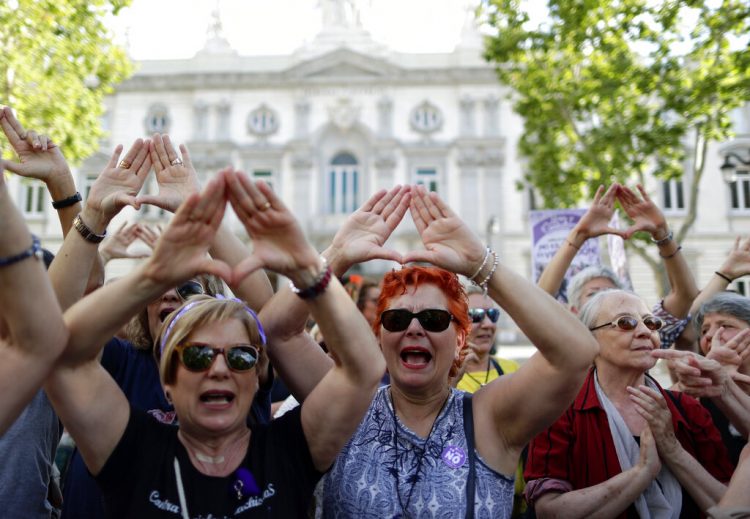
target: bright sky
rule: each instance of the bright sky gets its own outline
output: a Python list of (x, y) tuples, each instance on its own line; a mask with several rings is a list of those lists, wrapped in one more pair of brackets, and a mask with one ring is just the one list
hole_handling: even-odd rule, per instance
[[(216, 8), (217, 0), (133, 0), (129, 8), (122, 10), (111, 26), (121, 44), (127, 34), (131, 58), (137, 59), (190, 58), (203, 47), (212, 12)], [(396, 51), (407, 52), (440, 52), (451, 51), (458, 41), (467, 6), (477, 5), (477, 0), (359, 0), (362, 24), (375, 40)], [(225, 36), (235, 50), (244, 55), (287, 54), (313, 38), (321, 28), (322, 19), (318, 0), (219, 0), (221, 16)]]

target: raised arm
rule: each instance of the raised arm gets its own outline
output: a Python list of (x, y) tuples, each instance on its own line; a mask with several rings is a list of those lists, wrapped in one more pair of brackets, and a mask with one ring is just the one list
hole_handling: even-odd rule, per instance
[(702, 304), (710, 299), (718, 293), (725, 291), (731, 282), (740, 277), (750, 274), (750, 236), (744, 240), (737, 237), (733, 246), (726, 258), (720, 267), (711, 277), (708, 282), (693, 301), (690, 311), (691, 314), (695, 314), (699, 309)]
[(72, 226), (73, 219), (81, 210), (80, 194), (77, 192), (74, 180), (69, 167), (59, 147), (48, 137), (31, 130), (27, 131), (14, 115), (10, 107), (3, 107), (0, 111), (0, 127), (19, 158), (20, 163), (6, 162), (6, 169), (23, 177), (37, 179), (44, 182), (53, 202), (62, 206), (56, 211), (65, 237)]
[(98, 473), (121, 438), (129, 417), (129, 404), (123, 393), (97, 360), (98, 350), (123, 325), (144, 306), (164, 292), (198, 273), (209, 272), (231, 281), (231, 270), (227, 265), (210, 259), (206, 253), (222, 218), (225, 204), (223, 179), (208, 183), (202, 195), (195, 194), (188, 198), (161, 237), (152, 256), (129, 274), (83, 298), (66, 311), (64, 318), (70, 332), (69, 344), (45, 387), (52, 404), (76, 443), (90, 471), (94, 474)]
[(515, 373), (499, 378), (475, 393), (474, 401), (477, 447), (480, 453), (494, 460), (510, 473), (517, 462), (517, 455), (534, 435), (550, 425), (574, 399), (598, 350), (598, 346), (592, 335), (581, 322), (548, 294), (501, 264), (493, 262), (493, 254), (484, 262), (485, 251), (479, 239), (435, 193), (428, 193), (420, 185), (412, 196), (411, 214), (427, 250), (411, 252), (404, 257), (405, 261), (425, 261), (468, 277), (480, 270), (475, 279), (484, 280), (489, 294), (509, 315), (539, 351)]
[(682, 319), (688, 316), (691, 305), (698, 294), (697, 286), (693, 275), (681, 251), (681, 246), (674, 240), (663, 213), (649, 197), (642, 185), (637, 186), (641, 195), (640, 199), (631, 189), (624, 186), (618, 188), (617, 197), (625, 212), (635, 222), (627, 231), (628, 238), (638, 231), (648, 232), (658, 248), (659, 256), (663, 259), (670, 285), (670, 291), (664, 299), (663, 305), (665, 310), (675, 317)]
[(610, 186), (605, 193), (604, 186), (600, 186), (597, 191), (590, 207), (570, 232), (565, 241), (545, 268), (538, 281), (538, 286), (551, 295), (556, 296), (566, 273), (576, 255), (588, 239), (607, 234), (616, 234), (622, 236), (623, 231), (608, 226), (614, 212), (615, 196), (619, 185), (615, 183)]
[[(303, 329), (309, 313), (307, 307), (287, 287), (278, 292), (261, 313), (269, 342), (269, 354), (274, 365), (296, 398), (302, 402), (334, 364)], [(323, 253), (335, 276), (340, 277), (353, 265), (373, 259), (384, 259), (401, 262), (401, 255), (383, 246), (405, 214), (409, 201), (409, 186), (397, 186), (388, 191), (382, 190), (376, 193), (348, 218), (336, 234), (331, 244)]]
[(37, 391), (67, 342), (68, 333), (64, 325), (61, 312), (42, 262), (37, 254), (40, 250), (39, 241), (33, 241), (20, 213), (11, 200), (4, 179), (3, 161), (0, 161), (0, 220), (3, 226), (0, 236), (0, 336), (0, 426), (0, 436), (12, 423)]
[[(138, 197), (138, 202), (153, 205), (174, 213), (185, 198), (201, 189), (197, 173), (191, 160), (188, 148), (184, 145), (180, 145), (178, 154), (168, 135), (154, 134), (151, 158), (159, 188), (158, 195), (143, 195)], [(237, 286), (233, 287), (233, 292), (257, 312), (266, 304), (274, 293), (265, 271), (259, 270), (246, 277)], [(232, 266), (237, 265), (251, 253), (248, 249), (224, 224), (218, 231), (210, 250), (212, 256)]]
[(101, 239), (94, 236), (84, 237), (87, 231), (94, 235), (102, 236), (110, 222), (126, 204), (137, 208), (136, 196), (148, 175), (151, 165), (149, 157), (149, 142), (138, 138), (120, 161), (122, 146), (116, 147), (109, 161), (92, 186), (83, 209), (79, 215), (79, 221), (84, 231), (75, 230), (67, 235), (59, 252), (50, 269), (49, 274), (62, 308), (66, 309), (81, 298), (85, 292), (87, 281), (95, 263), (99, 261), (98, 246)]
[(240, 173), (225, 169), (225, 174), (230, 181), (230, 200), (235, 212), (254, 241), (254, 254), (236, 267), (235, 274), (238, 278), (260, 267), (269, 268), (289, 278), (302, 291), (295, 296), (304, 301), (321, 329), (335, 364), (307, 397), (302, 405), (301, 421), (315, 466), (322, 471), (327, 470), (347, 440), (351, 437), (368, 407), (386, 366), (373, 333), (354, 303), (312, 246), (308, 243), (296, 219), (269, 187), (262, 182), (253, 183)]

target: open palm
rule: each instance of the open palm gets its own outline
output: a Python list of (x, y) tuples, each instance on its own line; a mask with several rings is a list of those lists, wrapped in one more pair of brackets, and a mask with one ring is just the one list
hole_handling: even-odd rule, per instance
[(348, 217), (346, 221), (336, 234), (330, 247), (326, 252), (326, 256), (335, 260), (337, 273), (342, 274), (352, 265), (374, 259), (384, 259), (402, 262), (401, 256), (398, 252), (385, 248), (384, 244), (401, 221), (409, 205), (409, 186), (397, 186), (389, 191), (382, 190), (376, 193), (356, 211)]
[(482, 262), (485, 252), (480, 240), (452, 210), (434, 193), (427, 193), (423, 186), (417, 186), (416, 191), (412, 196), (410, 211), (426, 250), (422, 251), (413, 251), (404, 256), (404, 261), (424, 261), (453, 272), (470, 276)]
[(53, 181), (55, 177), (60, 176), (67, 177), (69, 170), (67, 163), (59, 147), (45, 136), (32, 131), (27, 132), (16, 118), (9, 107), (4, 107), (0, 112), (0, 127), (19, 158), (20, 163), (7, 162), (6, 167), (11, 171), (24, 177), (38, 179), (46, 183)]
[(190, 158), (188, 150), (184, 145), (180, 145), (181, 159), (177, 154), (168, 135), (154, 134), (150, 154), (159, 188), (158, 195), (143, 195), (138, 197), (138, 203), (153, 205), (174, 213), (183, 201), (190, 195), (201, 190), (197, 174)]

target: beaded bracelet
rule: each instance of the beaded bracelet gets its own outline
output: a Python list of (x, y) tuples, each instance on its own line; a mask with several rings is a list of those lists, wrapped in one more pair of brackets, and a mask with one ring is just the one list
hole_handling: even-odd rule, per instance
[(297, 288), (291, 280), (289, 283), (291, 289), (296, 295), (302, 299), (311, 299), (323, 293), (329, 284), (332, 277), (332, 270), (325, 259), (326, 258), (321, 257), (323, 264), (323, 270), (318, 275), (314, 281), (309, 287), (302, 289)]
[(473, 275), (469, 277), (469, 280), (474, 281), (474, 280), (480, 273), (485, 266), (489, 257), (491, 251), (490, 246), (486, 247), (485, 254), (482, 263)]
[(32, 245), (27, 249), (18, 254), (0, 259), (0, 267), (8, 266), (33, 256), (40, 260), (43, 259), (43, 252), (39, 238), (32, 234)]
[(733, 281), (730, 277), (719, 271), (715, 271), (714, 273), (718, 276), (722, 278), (728, 282), (726, 283), (732, 283)]
[(75, 194), (67, 198), (51, 202), (54, 209), (58, 210), (69, 207), (81, 201), (83, 199), (78, 191)]
[(473, 280), (472, 281), (474, 284), (482, 288), (483, 292), (483, 295), (487, 296), (489, 282), (496, 270), (499, 264), (499, 258), (495, 252), (488, 248), (489, 252), (491, 252), (493, 256), (493, 264), (491, 269), (485, 278), (480, 282)]

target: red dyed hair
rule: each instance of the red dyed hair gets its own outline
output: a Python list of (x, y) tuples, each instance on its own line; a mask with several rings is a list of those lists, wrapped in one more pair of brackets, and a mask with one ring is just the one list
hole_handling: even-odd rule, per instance
[(466, 341), (471, 328), (471, 324), (468, 314), (468, 300), (464, 290), (456, 275), (441, 268), (433, 267), (411, 266), (385, 274), (378, 303), (376, 319), (373, 323), (373, 330), (376, 336), (380, 338), (381, 316), (388, 307), (392, 298), (405, 294), (410, 286), (417, 288), (424, 284), (431, 284), (437, 286), (445, 295), (447, 299), (448, 310), (454, 317), (453, 324), (460, 335), (463, 331), (463, 339), (457, 356), (449, 372), (450, 377), (455, 377), (468, 351), (468, 345)]

